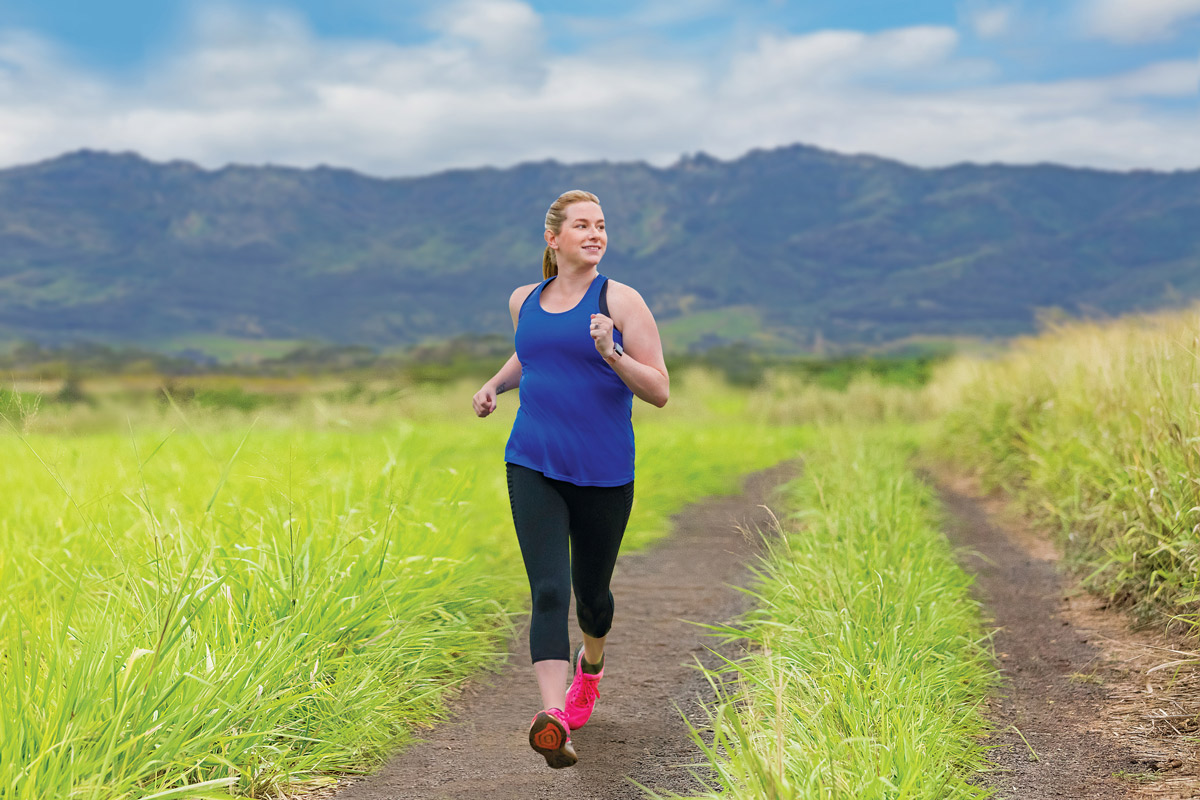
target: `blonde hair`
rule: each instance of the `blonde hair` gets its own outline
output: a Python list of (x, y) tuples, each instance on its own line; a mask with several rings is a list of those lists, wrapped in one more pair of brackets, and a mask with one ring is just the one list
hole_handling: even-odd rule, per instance
[[(560, 195), (548, 209), (545, 220), (545, 230), (556, 235), (561, 232), (562, 227), (565, 222), (565, 211), (570, 205), (580, 202), (592, 202), (599, 205), (599, 201), (595, 194), (582, 190), (570, 190)], [(543, 256), (543, 280), (558, 275), (558, 266), (555, 252), (547, 244)]]

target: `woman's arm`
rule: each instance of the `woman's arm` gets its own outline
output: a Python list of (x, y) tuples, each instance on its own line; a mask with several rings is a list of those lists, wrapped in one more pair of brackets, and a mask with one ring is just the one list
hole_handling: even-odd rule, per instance
[[(669, 376), (664, 360), (660, 336), (653, 315), (639, 293), (625, 285), (610, 280), (608, 298), (612, 319), (598, 313), (591, 318), (600, 324), (591, 332), (597, 349), (607, 362), (637, 397), (660, 408), (669, 400)], [(612, 330), (614, 325), (622, 332), (624, 355), (617, 356), (613, 347)]]
[(515, 352), (500, 369), (473, 397), (473, 408), (478, 417), (486, 417), (496, 409), (498, 395), (518, 386), (520, 381), (522, 368)]
[[(485, 417), (494, 411), (497, 405), (497, 395), (518, 387), (523, 369), (515, 352), (499, 370), (473, 397), (473, 409), (478, 417)], [(510, 297), (509, 306), (514, 328), (516, 330), (521, 305), (538, 283), (516, 288)]]

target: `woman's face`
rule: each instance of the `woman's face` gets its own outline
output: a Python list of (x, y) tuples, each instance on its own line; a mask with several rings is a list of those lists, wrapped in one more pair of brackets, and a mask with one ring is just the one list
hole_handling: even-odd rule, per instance
[(557, 235), (547, 232), (547, 243), (556, 250), (559, 264), (570, 263), (593, 267), (597, 265), (606, 251), (607, 237), (602, 209), (599, 205), (593, 202), (586, 201), (572, 204), (565, 209), (565, 220), (561, 229)]

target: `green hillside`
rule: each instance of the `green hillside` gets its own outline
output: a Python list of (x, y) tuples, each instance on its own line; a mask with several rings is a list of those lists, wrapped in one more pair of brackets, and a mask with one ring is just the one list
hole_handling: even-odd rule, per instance
[(549, 162), (385, 180), (331, 168), (230, 167), (210, 172), (184, 162), (154, 163), (132, 154), (81, 152), (0, 173), (0, 338), (53, 344), (87, 339), (175, 352), (217, 340), (223, 352), (255, 351), (258, 341), (274, 354), (282, 340), (364, 344), (381, 349), (469, 334), (496, 334), (511, 330), (504, 300), (513, 286), (540, 278), (541, 221), (549, 201), (567, 187), (589, 187), (603, 201), (612, 238), (602, 271), (636, 286), (652, 306), (672, 347), (696, 350), (740, 340), (791, 352), (875, 347), (902, 340), (1008, 336), (1030, 331), (1045, 308), (1101, 316), (1178, 304), (1200, 295), (1200, 172), (1117, 173), (1052, 166), (959, 166), (928, 171), (873, 157), (848, 157), (797, 145), (724, 162), (699, 154), (662, 169), (639, 163), (565, 165)]

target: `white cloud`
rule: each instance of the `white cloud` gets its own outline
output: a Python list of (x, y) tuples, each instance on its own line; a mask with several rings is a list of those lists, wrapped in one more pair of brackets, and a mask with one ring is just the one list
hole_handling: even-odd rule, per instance
[(1200, 80), (1200, 62), (1165, 61), (1108, 78), (1037, 84), (953, 84), (944, 78), (973, 66), (959, 57), (957, 32), (945, 27), (912, 27), (870, 34), (850, 30), (764, 36), (720, 59), (650, 50), (607, 52), (600, 46), (570, 57), (550, 50), (542, 21), (529, 6), (512, 0), (466, 0), (429, 19), (432, 37), (421, 44), (401, 45), (381, 40), (320, 40), (298, 16), (276, 11), (249, 13), (230, 6), (205, 12), (174, 54), (137, 82), (90, 76), (54, 47), (28, 34), (0, 32), (0, 166), (28, 162), (80, 147), (137, 151), (156, 159), (186, 158), (211, 167), (230, 163), (336, 164), (384, 175), (422, 174), (441, 169), (554, 158), (566, 161), (643, 159), (663, 165), (697, 149), (732, 158), (751, 148), (805, 142), (842, 151), (874, 153), (928, 166), (964, 161), (1053, 162), (1106, 167), (1195, 167), (1200, 149), (1200, 113), (1154, 111), (1153, 98), (1188, 96)]
[(1133, 71), (1113, 77), (1106, 82), (1108, 88), (1115, 96), (1126, 97), (1177, 97), (1200, 96), (1200, 59), (1157, 62)]
[(535, 53), (541, 47), (543, 35), (541, 19), (531, 7), (516, 0), (463, 0), (457, 3), (442, 6), (429, 18), (435, 27), (454, 38), (478, 46), (482, 53), (492, 56), (510, 57)]
[(945, 62), (957, 44), (957, 34), (953, 29), (940, 27), (912, 27), (870, 35), (855, 31), (828, 31), (796, 36), (766, 36), (761, 38), (755, 50), (735, 55), (728, 78), (721, 87), (726, 93), (734, 96), (810, 87), (843, 85), (871, 77), (889, 77), (922, 72)]
[(995, 39), (1006, 35), (1011, 31), (1016, 13), (1013, 7), (1005, 5), (975, 5), (967, 10), (967, 20), (975, 34), (982, 39)]
[(1171, 37), (1183, 22), (1200, 15), (1200, 0), (1083, 0), (1080, 9), (1084, 31), (1089, 35), (1121, 43), (1137, 43)]

